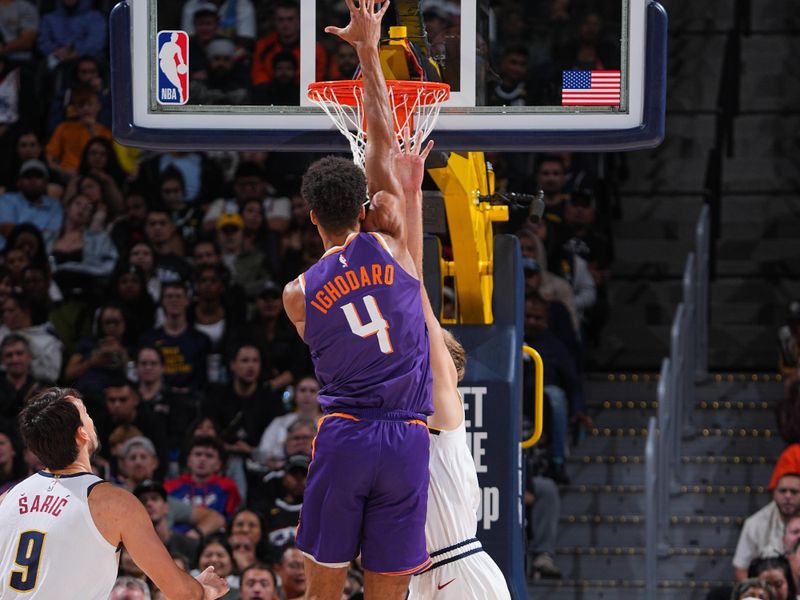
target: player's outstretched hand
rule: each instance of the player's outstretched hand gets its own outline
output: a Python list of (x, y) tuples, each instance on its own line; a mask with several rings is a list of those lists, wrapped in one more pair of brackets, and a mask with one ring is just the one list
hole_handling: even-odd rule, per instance
[(214, 567), (212, 566), (207, 568), (196, 577), (197, 581), (204, 587), (204, 600), (215, 600), (226, 594), (229, 590), (229, 585), (226, 580), (217, 575), (214, 571)]
[(370, 0), (360, 0), (359, 6), (355, 6), (355, 0), (345, 0), (350, 13), (350, 22), (344, 29), (333, 26), (326, 27), (325, 32), (335, 34), (352, 45), (357, 50), (361, 47), (371, 47), (375, 48), (379, 45), (381, 32), (381, 21), (390, 4), (388, 0), (378, 4), (381, 6), (376, 11), (374, 2)]
[(425, 160), (435, 144), (432, 139), (423, 147), (423, 131), (417, 131), (412, 144), (410, 130), (406, 127), (403, 131), (402, 144), (398, 138), (395, 143), (392, 158), (394, 170), (403, 190), (414, 193), (420, 189), (425, 171)]

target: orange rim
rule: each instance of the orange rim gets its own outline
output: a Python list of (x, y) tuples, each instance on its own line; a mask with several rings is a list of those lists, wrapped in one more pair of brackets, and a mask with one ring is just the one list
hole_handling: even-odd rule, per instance
[[(450, 86), (445, 83), (410, 80), (386, 80), (387, 88), (397, 94), (416, 97), (421, 89), (418, 105), (430, 105), (439, 103), (448, 99), (450, 94)], [(318, 98), (324, 101), (329, 98), (333, 99), (341, 105), (356, 106), (360, 103), (356, 95), (356, 89), (360, 92), (363, 88), (363, 80), (349, 80), (313, 82), (308, 86), (308, 96), (313, 100)]]

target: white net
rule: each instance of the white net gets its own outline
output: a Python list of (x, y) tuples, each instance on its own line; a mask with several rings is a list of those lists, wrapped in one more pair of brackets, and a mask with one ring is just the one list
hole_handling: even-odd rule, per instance
[[(308, 92), (309, 99), (319, 106), (331, 119), (350, 145), (354, 162), (363, 169), (365, 159), (366, 135), (363, 106), (363, 90), (360, 81), (355, 80), (346, 84), (342, 82), (312, 85)], [(439, 115), (441, 104), (449, 97), (449, 88), (445, 85), (421, 85), (408, 89), (396, 89), (389, 80), (387, 84), (390, 105), (392, 109), (395, 132), (401, 145), (404, 143), (402, 132), (409, 128), (412, 151), (417, 143), (422, 145), (434, 128)]]

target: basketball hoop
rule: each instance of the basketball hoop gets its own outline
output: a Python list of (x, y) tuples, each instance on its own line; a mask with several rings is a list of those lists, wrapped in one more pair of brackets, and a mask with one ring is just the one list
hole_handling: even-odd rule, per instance
[[(394, 118), (394, 130), (401, 144), (404, 131), (407, 127), (411, 135), (411, 144), (422, 144), (434, 128), (442, 103), (449, 98), (450, 88), (448, 84), (415, 80), (386, 80), (388, 95)], [(345, 80), (341, 81), (314, 82), (309, 85), (308, 98), (322, 108), (349, 142), (355, 163), (363, 168), (366, 143), (366, 125), (363, 107), (363, 80)]]

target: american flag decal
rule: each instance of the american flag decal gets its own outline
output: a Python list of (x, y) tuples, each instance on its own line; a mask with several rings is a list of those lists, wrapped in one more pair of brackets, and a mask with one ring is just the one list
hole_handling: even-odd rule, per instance
[(589, 71), (581, 70), (579, 71), (563, 71), (562, 78), (562, 105), (585, 106), (620, 106), (621, 71), (599, 70)]

